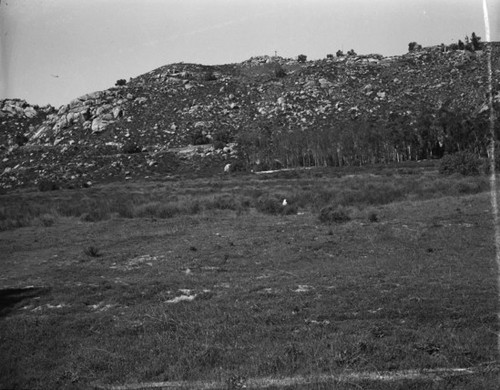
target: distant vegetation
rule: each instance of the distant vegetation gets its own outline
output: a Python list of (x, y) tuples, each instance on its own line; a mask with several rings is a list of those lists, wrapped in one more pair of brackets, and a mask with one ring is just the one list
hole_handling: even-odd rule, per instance
[(363, 165), (375, 163), (440, 158), (446, 154), (452, 154), (460, 151), (473, 153), (477, 156), (485, 158), (489, 141), (488, 118), (470, 113), (457, 113), (444, 105), (439, 110), (423, 107), (415, 121), (404, 112), (390, 112), (384, 122), (382, 118), (357, 118), (334, 132), (327, 122), (304, 130), (299, 125), (295, 128), (291, 126), (285, 131), (281, 128), (286, 121), (278, 115), (271, 119), (256, 120), (246, 131), (238, 134), (237, 139), (240, 154), (250, 167), (258, 161), (261, 170), (276, 169), (283, 167)]
[[(470, 37), (465, 35), (465, 43), (459, 39), (457, 43), (453, 43), (449, 45), (440, 44), (443, 51), (452, 50), (466, 50), (471, 52), (483, 49), (483, 42), (481, 42), (481, 37), (477, 36), (474, 31)], [(408, 45), (408, 51), (411, 52), (415, 51), (422, 50), (422, 46), (416, 42), (410, 42)]]

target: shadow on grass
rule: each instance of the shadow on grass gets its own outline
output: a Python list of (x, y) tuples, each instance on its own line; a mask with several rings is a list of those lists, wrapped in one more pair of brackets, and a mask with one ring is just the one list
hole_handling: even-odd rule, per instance
[(0, 317), (4, 317), (10, 313), (16, 305), (24, 300), (32, 298), (48, 292), (50, 288), (40, 287), (26, 287), (22, 288), (10, 288), (0, 289)]

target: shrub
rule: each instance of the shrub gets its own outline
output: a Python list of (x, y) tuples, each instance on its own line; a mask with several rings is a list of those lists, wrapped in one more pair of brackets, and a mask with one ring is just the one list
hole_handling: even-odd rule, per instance
[(212, 71), (208, 71), (203, 74), (203, 80), (206, 81), (214, 81), (218, 79)]
[(327, 54), (326, 57), (327, 59), (332, 60), (334, 57), (334, 55), (332, 54)]
[(298, 54), (297, 61), (301, 63), (305, 63), (307, 60), (307, 56), (303, 54), (300, 54), (299, 56)]
[(378, 216), (376, 212), (374, 211), (370, 211), (372, 212), (369, 212), (368, 216), (368, 220), (373, 223), (376, 222), (378, 222)]
[(141, 149), (136, 143), (132, 142), (126, 142), (122, 148), (122, 152), (128, 154), (142, 153), (141, 152), (142, 150)]
[(408, 45), (408, 51), (410, 52), (417, 51), (422, 49), (422, 45), (420, 45), (416, 42), (410, 42)]
[(231, 173), (236, 172), (242, 172), (246, 171), (247, 168), (245, 163), (244, 161), (240, 159), (241, 160), (237, 160), (231, 163), (230, 167), (230, 171)]
[(277, 66), (274, 71), (275, 77), (278, 78), (282, 78), (286, 76), (287, 74), (285, 70), (281, 66)]
[(54, 215), (45, 213), (46, 214), (43, 214), (38, 218), (41, 224), (45, 227), (49, 227), (54, 225), (56, 219), (55, 219)]
[(256, 204), (256, 209), (260, 212), (273, 215), (277, 215), (281, 213), (283, 207), (281, 203), (277, 199), (269, 197), (263, 197), (258, 200)]
[(447, 175), (458, 173), (464, 175), (479, 175), (481, 172), (481, 168), (483, 164), (482, 160), (478, 156), (473, 153), (469, 152), (462, 151), (453, 154), (445, 155), (441, 160), (439, 167), (439, 173)]
[(90, 257), (99, 257), (102, 255), (97, 247), (93, 246), (86, 247), (83, 252), (85, 253), (84, 254)]
[(225, 209), (232, 210), (236, 210), (238, 206), (234, 196), (228, 195), (221, 195), (215, 197), (207, 203), (206, 207), (209, 208), (214, 209), (227, 210)]
[(122, 86), (126, 85), (126, 80), (124, 79), (120, 79), (116, 81), (115, 86)]
[(320, 222), (329, 224), (334, 223), (343, 223), (347, 222), (351, 219), (346, 209), (342, 206), (335, 206), (331, 205), (326, 207), (325, 207), (320, 210), (319, 218)]
[(342, 50), (338, 50), (336, 53), (336, 56), (339, 57), (343, 57), (344, 55), (343, 51)]
[(84, 222), (96, 222), (108, 219), (110, 218), (110, 216), (106, 209), (101, 208), (97, 208), (87, 213), (83, 214), (80, 219)]
[(59, 188), (58, 184), (56, 182), (49, 180), (42, 180), (38, 185), (38, 187), (39, 191), (43, 192), (50, 191), (58, 190)]
[(281, 198), (275, 197), (266, 196), (259, 199), (256, 203), (256, 209), (261, 212), (266, 214), (277, 215), (285, 215), (296, 214), (298, 210), (298, 206), (295, 204), (290, 204), (283, 205)]
[(16, 133), (15, 139), (15, 143), (20, 147), (24, 145), (29, 141), (28, 137), (21, 133), (17, 134)]
[(354, 56), (358, 54), (352, 49), (348, 51), (347, 54), (349, 56)]
[(234, 138), (233, 135), (229, 129), (218, 129), (213, 132), (212, 136), (212, 140), (214, 143), (219, 142), (225, 144), (232, 142)]
[(191, 144), (194, 145), (205, 145), (210, 143), (211, 141), (209, 137), (207, 136), (206, 131), (201, 129), (202, 128), (198, 128), (192, 133), (191, 134)]

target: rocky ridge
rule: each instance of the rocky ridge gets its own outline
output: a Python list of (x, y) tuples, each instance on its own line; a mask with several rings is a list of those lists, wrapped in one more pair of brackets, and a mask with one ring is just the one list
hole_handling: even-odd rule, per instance
[[(460, 50), (444, 52), (437, 46), (393, 57), (384, 57), (378, 54), (344, 56), (304, 62), (278, 57), (254, 57), (240, 64), (213, 66), (180, 63), (164, 66), (132, 79), (124, 85), (84, 95), (58, 108), (32, 106), (22, 100), (10, 99), (0, 101), (0, 187), (4, 189), (35, 185), (45, 180), (57, 182), (60, 186), (77, 187), (87, 183), (131, 178), (214, 172), (221, 172), (226, 164), (239, 158), (235, 142), (239, 136), (256, 128), (272, 127), (271, 131), (287, 133), (351, 127), (359, 120), (386, 123), (393, 114), (404, 115), (407, 125), (411, 128), (425, 112), (436, 113), (443, 107), (452, 112), (466, 112), (474, 117), (487, 114), (488, 77), (485, 51), (472, 52)], [(500, 44), (493, 43), (493, 71), (495, 102), (500, 104)], [(282, 158), (279, 166), (292, 165)]]

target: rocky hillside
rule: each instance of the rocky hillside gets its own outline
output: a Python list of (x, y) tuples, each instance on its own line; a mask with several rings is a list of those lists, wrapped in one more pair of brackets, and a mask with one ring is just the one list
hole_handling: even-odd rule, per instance
[[(144, 177), (221, 172), (227, 163), (239, 161), (238, 167), (255, 170), (295, 166), (361, 164), (438, 157), (447, 152), (468, 148), (484, 154), (488, 112), (487, 100), (488, 82), (485, 51), (444, 50), (438, 46), (423, 49), (400, 56), (386, 57), (379, 55), (350, 55), (315, 61), (300, 61), (275, 57), (256, 57), (239, 64), (208, 66), (181, 63), (164, 66), (130, 80), (124, 85), (84, 95), (59, 108), (31, 106), (22, 100), (0, 100), (0, 188), (7, 189), (38, 184), (43, 181), (52, 182), (64, 187), (76, 187), (94, 182)], [(500, 44), (492, 43), (495, 103), (500, 103)]]

